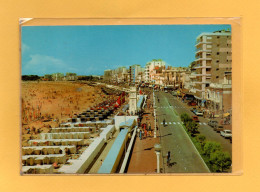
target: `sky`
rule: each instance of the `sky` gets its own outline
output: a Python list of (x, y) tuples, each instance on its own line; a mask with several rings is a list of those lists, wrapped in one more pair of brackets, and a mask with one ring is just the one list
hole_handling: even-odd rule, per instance
[(115, 69), (121, 66), (129, 67), (130, 65), (139, 64), (144, 67), (146, 63), (154, 59), (161, 59), (165, 61), (167, 66), (171, 66), (178, 67), (178, 66), (187, 67), (191, 62), (195, 60), (195, 44), (197, 36), (204, 32), (212, 32), (223, 29), (231, 29), (231, 25), (121, 25), (113, 26), (106, 25), (104, 26), (23, 26), (21, 31), (22, 69), (22, 75), (37, 75), (42, 76), (45, 74), (50, 74), (59, 72), (63, 73), (70, 72), (77, 73), (77, 75), (103, 75), (105, 69)]

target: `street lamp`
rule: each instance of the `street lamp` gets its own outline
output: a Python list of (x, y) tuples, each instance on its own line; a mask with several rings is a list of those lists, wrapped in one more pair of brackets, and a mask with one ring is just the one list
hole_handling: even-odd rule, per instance
[(154, 138), (156, 138), (156, 111), (155, 100), (154, 87), (153, 89), (153, 100), (154, 114)]
[(156, 155), (157, 157), (157, 173), (160, 173), (160, 158), (161, 148), (162, 150), (161, 144), (155, 144), (154, 146)]

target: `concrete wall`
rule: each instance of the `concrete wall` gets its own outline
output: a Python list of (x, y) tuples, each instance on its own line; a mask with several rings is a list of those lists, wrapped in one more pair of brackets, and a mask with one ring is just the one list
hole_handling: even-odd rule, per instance
[(135, 119), (137, 123), (137, 120), (138, 116), (115, 116), (115, 127), (118, 131), (120, 123), (123, 122), (124, 122), (130, 119)]
[(73, 174), (77, 173), (79, 174), (83, 174), (90, 164), (94, 159), (101, 149), (105, 143), (105, 142), (104, 138), (99, 137), (95, 139), (90, 145), (82, 154), (78, 159), (74, 160), (69, 160), (68, 162), (72, 163), (72, 165), (63, 165), (59, 170), (60, 173), (69, 174)]

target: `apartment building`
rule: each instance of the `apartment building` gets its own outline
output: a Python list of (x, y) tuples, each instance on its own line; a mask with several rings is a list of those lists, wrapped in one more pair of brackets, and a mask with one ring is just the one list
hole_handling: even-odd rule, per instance
[(231, 62), (232, 64), (231, 35), (231, 31), (227, 30), (222, 30), (220, 31), (216, 31), (212, 33), (203, 33), (198, 36), (195, 47), (196, 47), (196, 64), (194, 68), (196, 69), (196, 78), (194, 90), (194, 95), (197, 100), (204, 106), (211, 107), (218, 111), (223, 110), (224, 106), (223, 100), (227, 93), (230, 97), (231, 91), (220, 91), (219, 89), (221, 88), (231, 90), (231, 84), (226, 84), (231, 82), (227, 80), (231, 75), (232, 67)]
[(168, 68), (162, 70), (163, 78), (163, 84), (164, 86), (171, 87), (175, 89), (179, 88), (183, 88), (186, 76), (189, 73), (188, 68), (184, 67), (176, 67), (168, 66)]
[(153, 60), (147, 63), (145, 67), (145, 82), (150, 83), (154, 81), (154, 76), (156, 76), (156, 71), (154, 70), (156, 66), (157, 67), (165, 67), (165, 62), (163, 60), (159, 59), (153, 59)]

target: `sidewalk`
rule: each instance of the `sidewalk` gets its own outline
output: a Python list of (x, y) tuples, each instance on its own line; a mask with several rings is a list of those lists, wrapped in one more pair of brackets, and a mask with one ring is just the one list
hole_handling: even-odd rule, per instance
[(159, 133), (157, 130), (157, 138), (154, 138), (154, 124), (153, 109), (152, 105), (153, 101), (152, 94), (150, 96), (151, 98), (147, 100), (147, 104), (145, 108), (143, 118), (140, 124), (145, 123), (151, 123), (152, 131), (152, 136), (145, 138), (144, 137), (141, 141), (137, 132), (137, 137), (135, 143), (128, 168), (127, 173), (139, 173), (141, 174), (156, 173), (157, 163), (156, 156), (154, 148), (155, 143), (159, 143)]

